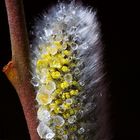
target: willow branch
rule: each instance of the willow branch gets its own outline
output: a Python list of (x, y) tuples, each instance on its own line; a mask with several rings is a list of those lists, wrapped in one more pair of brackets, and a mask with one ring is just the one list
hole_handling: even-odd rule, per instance
[(33, 88), (31, 84), (30, 83), (30, 76), (31, 78), (29, 71), (29, 61), (28, 52), (29, 44), (27, 32), (24, 15), (23, 6), (22, 0), (5, 0), (6, 7), (7, 11), (9, 25), (10, 31), (11, 44), (12, 52), (12, 60), (5, 66), (3, 70), (8, 78), (11, 82), (13, 86), (14, 86), (16, 90), (22, 105), (25, 116), (27, 123), (31, 139), (32, 140), (40, 140), (40, 139), (36, 131), (37, 124), (36, 115), (35, 100), (35, 96)]

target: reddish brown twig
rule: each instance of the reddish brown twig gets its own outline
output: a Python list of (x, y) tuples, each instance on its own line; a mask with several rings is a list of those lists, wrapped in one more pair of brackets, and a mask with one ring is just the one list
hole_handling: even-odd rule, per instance
[(6, 7), (7, 11), (8, 19), (9, 24), (11, 41), (12, 55), (12, 59), (3, 69), (3, 70), (10, 81), (15, 88), (20, 99), (23, 109), (27, 123), (31, 139), (32, 140), (40, 140), (36, 130), (37, 124), (36, 114), (35, 101), (35, 96), (33, 88), (31, 84), (30, 83), (30, 76), (31, 78), (29, 71), (28, 49), (29, 45), (27, 32), (25, 22), (24, 14), (23, 9), (23, 5), (22, 0), (5, 0)]

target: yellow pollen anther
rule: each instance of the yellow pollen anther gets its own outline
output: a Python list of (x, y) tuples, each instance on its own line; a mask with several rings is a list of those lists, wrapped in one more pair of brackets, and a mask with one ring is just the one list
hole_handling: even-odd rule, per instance
[(54, 72), (52, 72), (51, 76), (52, 74), (52, 78), (56, 79), (60, 78), (61, 75), (60, 72), (56, 71)]
[(69, 83), (67, 81), (63, 81), (65, 82), (61, 83), (61, 88), (64, 89), (69, 87)]
[(78, 94), (78, 90), (71, 90), (70, 93), (70, 95), (77, 95)]
[(69, 72), (70, 71), (68, 67), (66, 66), (64, 66), (61, 68), (63, 72)]
[(65, 51), (63, 53), (67, 56), (71, 55), (71, 52), (67, 50), (63, 50)]
[(61, 43), (58, 41), (54, 41), (53, 44), (59, 49), (63, 48), (62, 47)]

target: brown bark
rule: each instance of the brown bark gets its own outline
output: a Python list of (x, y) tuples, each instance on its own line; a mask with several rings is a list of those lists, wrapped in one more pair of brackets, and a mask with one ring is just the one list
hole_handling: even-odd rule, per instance
[(11, 82), (13, 86), (14, 86), (16, 90), (22, 105), (24, 113), (27, 123), (31, 139), (32, 140), (40, 140), (36, 130), (37, 126), (36, 112), (35, 103), (35, 94), (32, 86), (30, 82), (31, 74), (30, 76), (29, 67), (29, 61), (28, 52), (29, 44), (27, 32), (26, 28), (25, 19), (22, 0), (5, 0), (6, 7), (7, 11), (9, 25), (11, 41), (12, 55), (12, 59), (3, 69), (3, 70), (8, 78)]

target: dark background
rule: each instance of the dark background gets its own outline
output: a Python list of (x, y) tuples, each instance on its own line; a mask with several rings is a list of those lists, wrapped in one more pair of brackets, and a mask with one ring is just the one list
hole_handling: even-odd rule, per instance
[[(140, 66), (140, 53), (139, 49), (140, 45), (139, 40), (140, 40), (139, 23), (140, 14), (139, 5), (135, 0), (131, 1), (125, 0), (84, 0), (83, 3), (88, 6), (95, 7), (98, 11), (98, 17), (101, 24), (102, 37), (103, 43), (105, 46), (105, 63), (106, 65), (110, 83), (110, 90), (111, 98), (110, 100), (112, 109), (111, 111), (112, 117), (110, 120), (113, 126), (113, 140), (140, 140), (140, 101), (139, 94), (140, 94), (139, 83), (140, 79), (138, 78), (139, 74), (138, 66)], [(25, 121), (20, 103), (16, 93), (14, 89), (6, 77), (2, 72), (2, 67), (11, 59), (11, 55), (9, 35), (7, 19), (5, 7), (4, 0), (0, 0), (0, 140), (30, 140), (27, 128)], [(24, 5), (27, 23), (28, 31), (30, 31), (36, 17), (37, 17), (47, 8), (57, 2), (53, 0), (50, 1), (48, 0), (24, 0)]]

